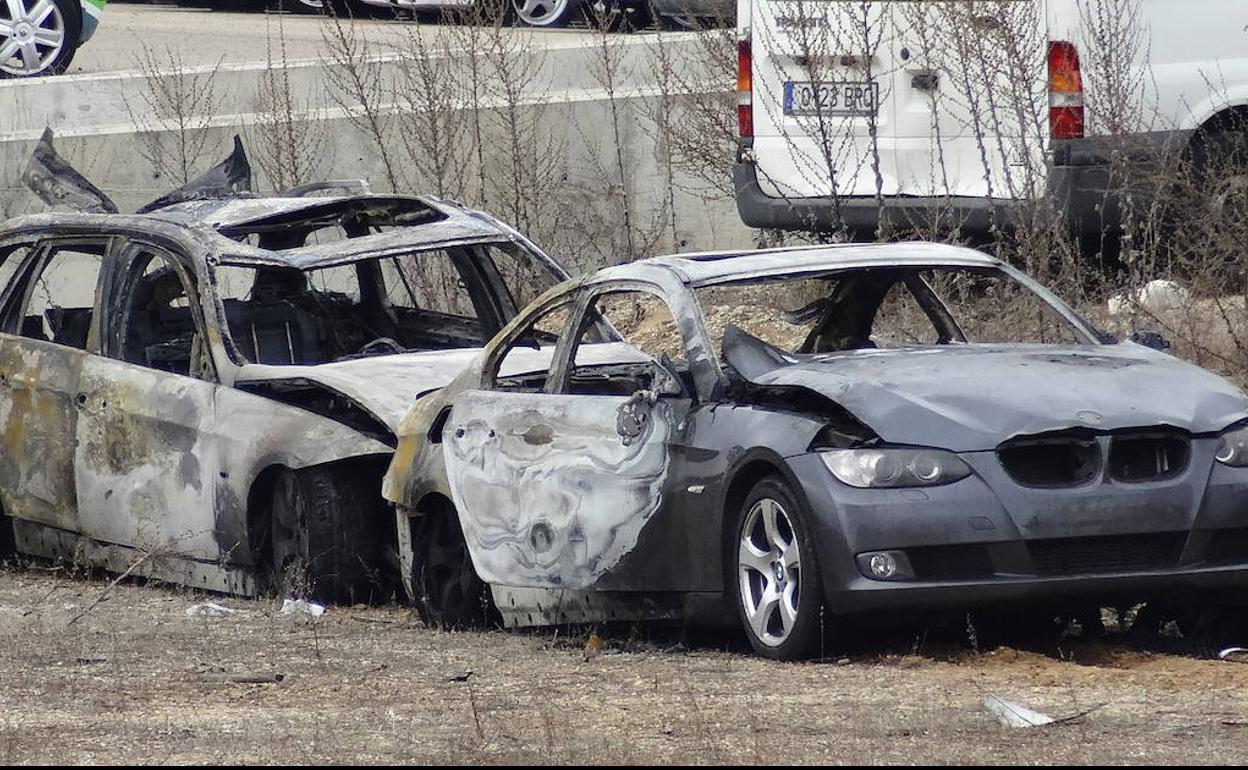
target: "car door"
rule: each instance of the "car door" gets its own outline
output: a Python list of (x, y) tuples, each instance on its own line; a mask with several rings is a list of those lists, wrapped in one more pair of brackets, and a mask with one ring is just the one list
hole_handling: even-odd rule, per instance
[(523, 346), (524, 334), (502, 360), (501, 375), (490, 388), (463, 393), (457, 400), (443, 435), (448, 478), (477, 570), (487, 582), (514, 587), (551, 588), (589, 588), (636, 548), (642, 530), (662, 507), (670, 460), (669, 441), (691, 405), (682, 367), (684, 347), (663, 297), (648, 289), (632, 286), (597, 289), (588, 295), (575, 323), (566, 327), (560, 347), (548, 371), (527, 375), (514, 360), (534, 353)]
[(82, 533), (97, 540), (159, 552), (163, 551), (204, 559), (217, 559), (221, 554), (214, 533), (213, 490), (219, 462), (207, 437), (213, 422), (215, 381), (205, 348), (202, 320), (191, 298), (195, 296), (190, 272), (170, 253), (138, 243), (129, 243), (109, 265), (102, 283), (100, 323), (101, 353), (85, 359), (78, 384), (75, 462), (75, 477)]
[(2, 266), (5, 273), (16, 266), (3, 293), (0, 332), (0, 438), (4, 443), (0, 458), (0, 493), (5, 513), (17, 519), (75, 532), (80, 528), (75, 493), (74, 448), (81, 370), (95, 344), (93, 320), (98, 277), (110, 242), (108, 238), (52, 238), (20, 246), (9, 253)]

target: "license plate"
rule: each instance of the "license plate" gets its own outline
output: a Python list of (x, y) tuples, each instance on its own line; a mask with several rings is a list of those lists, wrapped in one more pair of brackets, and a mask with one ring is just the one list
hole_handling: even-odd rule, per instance
[(877, 114), (880, 88), (876, 82), (815, 82), (785, 82), (783, 107), (785, 115), (819, 115), (833, 117), (871, 117)]

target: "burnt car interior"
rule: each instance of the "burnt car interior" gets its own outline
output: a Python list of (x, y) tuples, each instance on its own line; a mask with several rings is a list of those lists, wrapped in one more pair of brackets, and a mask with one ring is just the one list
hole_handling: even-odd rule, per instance
[(228, 265), (217, 269), (218, 285), (230, 334), (241, 355), (251, 362), (270, 364), (318, 364), (363, 356), (480, 346), (500, 325), (500, 314), (492, 307), (481, 289), (463, 279), (461, 264), (482, 258), (477, 249), (449, 249), (397, 258), (371, 259), (323, 269), (305, 271), (289, 267)]
[[(237, 351), (248, 361), (267, 364), (317, 364), (365, 356), (480, 346), (523, 306), (535, 288), (542, 291), (557, 279), (519, 250), (499, 244), (463, 244), (444, 248), (414, 249), (405, 253), (305, 270), (287, 266), (227, 264), (217, 268), (217, 281), (229, 330)], [(220, 230), (224, 235), (266, 249), (285, 252), (297, 260), (309, 247), (382, 235), (397, 228), (436, 223), (446, 216), (416, 200), (383, 198), (366, 201), (333, 201), (307, 210), (262, 218)]]
[[(869, 349), (981, 343), (1081, 344), (1085, 342), (1049, 304), (995, 268), (898, 268), (860, 268), (821, 276), (752, 281), (698, 289), (698, 295), (713, 336), (721, 336), (726, 325), (733, 327), (791, 354), (820, 354)], [(721, 307), (747, 304), (761, 311), (745, 319), (722, 318)]]

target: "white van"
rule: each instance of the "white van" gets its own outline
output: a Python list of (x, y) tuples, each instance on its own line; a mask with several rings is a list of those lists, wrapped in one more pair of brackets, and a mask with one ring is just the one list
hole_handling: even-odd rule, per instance
[[(982, 233), (1035, 209), (1064, 213), (1081, 233), (1095, 235), (1119, 227), (1123, 208), (1119, 179), (1125, 169), (1151, 170), (1184, 153), (1242, 152), (1248, 106), (1248, 0), (739, 0), (738, 157), (735, 174), (739, 212), (747, 226), (846, 232), (857, 238), (872, 239), (882, 220), (903, 224), (955, 223), (966, 234)], [(1148, 205), (1148, 184), (1135, 184), (1132, 205)]]

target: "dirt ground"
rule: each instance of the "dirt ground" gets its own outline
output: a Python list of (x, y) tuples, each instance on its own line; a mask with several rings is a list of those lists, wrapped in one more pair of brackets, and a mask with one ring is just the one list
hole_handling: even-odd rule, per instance
[[(404, 607), (332, 608), (321, 618), (281, 615), (277, 601), (247, 601), (152, 585), (109, 584), (47, 567), (7, 567), (0, 577), (0, 762), (15, 763), (728, 763), (1050, 763), (1211, 763), (1248, 761), (1248, 664), (1150, 654), (1100, 642), (1059, 650), (1058, 657), (1006, 648), (983, 654), (957, 647), (900, 655), (871, 650), (835, 661), (787, 665), (758, 659), (712, 638), (689, 649), (653, 630), (607, 635), (602, 653), (586, 661), (586, 631), (451, 633), (424, 629)], [(1059, 718), (1101, 706), (1071, 723), (1024, 729), (1002, 727), (981, 705), (988, 691)], [(210, 600), (237, 611), (226, 618), (187, 617), (187, 607)], [(235, 674), (283, 675), (279, 683), (251, 684), (222, 681)]]

